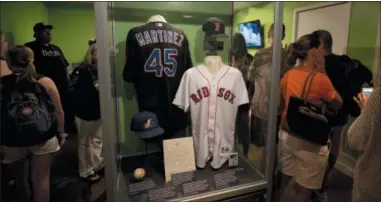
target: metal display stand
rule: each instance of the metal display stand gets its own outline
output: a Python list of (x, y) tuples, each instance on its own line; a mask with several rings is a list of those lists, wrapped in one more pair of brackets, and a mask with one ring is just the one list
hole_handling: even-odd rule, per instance
[[(110, 58), (110, 39), (112, 31), (108, 29), (109, 17), (109, 13), (108, 2), (94, 2), (96, 31), (96, 37), (98, 49), (98, 63), (102, 68), (99, 69), (100, 96), (102, 120), (102, 131), (105, 135), (103, 144), (105, 165), (105, 175), (107, 199), (108, 202), (117, 202), (121, 201), (126, 202), (132, 201), (128, 196), (127, 191), (128, 183), (125, 178), (125, 172), (122, 165), (125, 158), (118, 158), (117, 122), (116, 109), (117, 108), (113, 88), (114, 84)], [(259, 180), (225, 188), (211, 191), (201, 194), (178, 198), (169, 201), (223, 201), (229, 202), (236, 201), (245, 201), (252, 196), (249, 195), (260, 190), (268, 191), (268, 196), (271, 195), (272, 187), (272, 176), (267, 171), (266, 178), (260, 174), (257, 176), (261, 176)], [(279, 80), (280, 68), (275, 68), (277, 71), (272, 71), (272, 81), (274, 82), (271, 88), (269, 126), (269, 133), (275, 133), (277, 104), (279, 84)], [(280, 50), (281, 44), (280, 39), (282, 26), (283, 2), (276, 2), (274, 11), (275, 15), (275, 36), (274, 55), (273, 63), (276, 67), (280, 67)], [(270, 154), (267, 159), (267, 168), (272, 168), (274, 158), (275, 134), (273, 135), (268, 135), (268, 141), (267, 149)], [(240, 158), (241, 162), (250, 165), (251, 173), (260, 172), (245, 158)], [(266, 201), (272, 201), (269, 196)]]
[[(267, 182), (269, 182), (267, 186), (267, 195), (272, 197), (273, 185), (273, 174), (275, 157), (276, 153), (275, 154), (276, 138), (276, 128), (278, 111), (279, 95), (280, 76), (281, 68), (281, 52), (282, 46), (281, 39), (283, 31), (282, 32), (283, 18), (283, 2), (275, 2), (274, 13), (274, 42), (272, 63), (274, 68), (273, 68), (271, 76), (271, 84), (269, 104), (270, 104), (269, 109), (268, 128), (267, 143), (266, 148), (267, 152), (266, 167), (266, 172), (265, 174)], [(272, 201), (271, 197), (267, 197), (266, 202), (270, 202)]]

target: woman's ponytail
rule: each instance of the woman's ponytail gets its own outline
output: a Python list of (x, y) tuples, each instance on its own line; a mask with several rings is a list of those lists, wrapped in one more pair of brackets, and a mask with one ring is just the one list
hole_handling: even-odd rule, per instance
[(309, 35), (308, 35), (301, 37), (297, 42), (290, 44), (286, 53), (286, 63), (289, 67), (293, 67), (297, 64), (298, 60), (301, 61), (302, 61), (306, 60), (308, 56), (308, 52), (310, 48), (309, 39)]
[(34, 56), (33, 55), (33, 51), (26, 47), (21, 45), (16, 45), (9, 50), (9, 56), (10, 60), (11, 68), (18, 76), (17, 81), (23, 80), (27, 80), (29, 82), (36, 82), (37, 80), (37, 75), (34, 64), (33, 63)]
[(24, 79), (28, 81), (29, 82), (36, 82), (37, 80), (37, 74), (35, 68), (35, 67), (32, 61), (28, 61), (26, 65), (26, 68), (20, 71), (20, 74), (18, 76), (18, 80), (24, 80)]
[(297, 44), (293, 43), (291, 44), (290, 44), (286, 52), (286, 59), (285, 61), (287, 66), (292, 68), (293, 67), (296, 65), (298, 57), (297, 52)]

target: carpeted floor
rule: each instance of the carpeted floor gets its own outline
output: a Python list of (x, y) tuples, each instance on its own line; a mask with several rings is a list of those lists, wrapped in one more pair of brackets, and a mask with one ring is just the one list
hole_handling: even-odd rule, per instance
[[(67, 142), (60, 152), (56, 154), (51, 173), (51, 201), (105, 201), (106, 197), (105, 192), (105, 185), (103, 180), (96, 184), (91, 185), (83, 181), (78, 177), (77, 168), (77, 149), (75, 140), (68, 140)], [(352, 179), (337, 170), (333, 170), (330, 177), (329, 202), (350, 202), (350, 198), (352, 182)], [(2, 186), (2, 193), (10, 193), (8, 194), (2, 194), (2, 201), (5, 201), (4, 198), (10, 198), (15, 193), (11, 191), (5, 191)], [(255, 148), (251, 148), (249, 156), (252, 161), (256, 162), (256, 152)]]

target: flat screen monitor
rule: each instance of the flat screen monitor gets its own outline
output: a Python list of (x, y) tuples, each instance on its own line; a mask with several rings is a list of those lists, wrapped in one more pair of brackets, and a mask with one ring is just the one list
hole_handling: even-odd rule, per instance
[(255, 20), (255, 21), (240, 23), (238, 28), (239, 32), (240, 33), (244, 36), (246, 43), (247, 47), (250, 48), (263, 48), (264, 46), (264, 41), (263, 30), (261, 26), (260, 20)]

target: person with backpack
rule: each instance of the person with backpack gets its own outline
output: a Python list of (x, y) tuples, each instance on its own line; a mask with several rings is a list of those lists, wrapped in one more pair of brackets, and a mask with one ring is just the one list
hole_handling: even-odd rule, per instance
[(74, 69), (70, 76), (68, 94), (70, 109), (76, 117), (78, 128), (78, 149), (79, 171), (80, 177), (86, 180), (94, 182), (100, 179), (98, 172), (104, 168), (104, 164), (102, 154), (102, 143), (101, 122), (99, 90), (97, 66), (97, 45), (95, 44), (90, 45), (83, 62), (78, 67)]
[(14, 177), (16, 185), (18, 191), (17, 196), (20, 201), (49, 202), (50, 198), (49, 189), (50, 191), (50, 167), (53, 154), (58, 151), (65, 141), (67, 135), (64, 131), (64, 115), (57, 88), (53, 81), (49, 78), (37, 75), (33, 63), (34, 56), (32, 50), (22, 45), (18, 45), (11, 48), (8, 53), (11, 68), (1, 65), (1, 73), (1, 158), (1, 163), (9, 165), (10, 174)]
[(69, 75), (68, 68), (70, 65), (61, 48), (57, 45), (52, 43), (53, 35), (52, 31), (54, 26), (41, 22), (37, 22), (33, 27), (33, 33), (34, 40), (26, 43), (24, 45), (30, 48), (34, 53), (34, 63), (37, 73), (44, 76), (48, 77), (53, 80), (57, 88), (60, 95), (61, 103), (63, 107), (65, 114), (65, 132), (72, 134), (76, 134), (75, 118), (68, 109), (69, 107), (66, 101)]
[(349, 120), (349, 116), (356, 117), (360, 116), (360, 108), (353, 99), (353, 97), (360, 93), (364, 84), (373, 85), (371, 84), (372, 78), (372, 72), (357, 60), (353, 60), (346, 55), (337, 55), (332, 52), (333, 44), (333, 38), (329, 31), (325, 30), (317, 30), (313, 32), (319, 39), (323, 46), (323, 53), (325, 56), (325, 71), (337, 91), (343, 99), (343, 105), (334, 118), (330, 120), (330, 124), (333, 126), (330, 141), (330, 151), (327, 169), (325, 175), (322, 188), (313, 192), (312, 196), (312, 200), (318, 202), (328, 202), (327, 189), (328, 174), (334, 167), (340, 153), (340, 146), (345, 126)]

